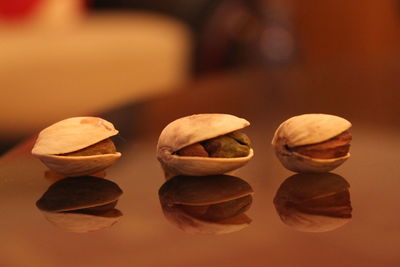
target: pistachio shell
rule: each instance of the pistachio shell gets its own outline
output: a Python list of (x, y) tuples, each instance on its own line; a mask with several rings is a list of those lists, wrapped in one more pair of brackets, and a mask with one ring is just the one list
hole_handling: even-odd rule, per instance
[(294, 116), (281, 124), (276, 131), (272, 143), (273, 145), (277, 143), (279, 139), (285, 139), (285, 144), (291, 147), (313, 144), (322, 142), (334, 137), (347, 130), (351, 127), (351, 123), (345, 119), (337, 116), (325, 114), (304, 114), (302, 115)]
[(79, 213), (61, 212), (60, 213), (54, 212), (50, 212), (42, 211), (47, 220), (59, 228), (65, 231), (77, 233), (83, 233), (97, 231), (110, 227), (119, 221), (122, 216), (122, 214), (118, 209), (114, 209), (102, 215), (95, 215)]
[(277, 156), (282, 164), (288, 169), (295, 172), (316, 173), (321, 173), (328, 172), (338, 167), (350, 157), (350, 152), (345, 156), (339, 158), (327, 159), (319, 159), (311, 158), (307, 156), (294, 152), (290, 152), (286, 150), (277, 150), (276, 152)]
[(72, 117), (58, 122), (46, 128), (40, 132), (31, 153), (37, 157), (47, 166), (52, 170), (66, 176), (78, 176), (91, 174), (103, 170), (113, 164), (122, 154), (118, 152), (114, 153), (88, 156), (66, 156), (58, 155), (76, 151), (83, 149), (119, 133), (110, 122), (97, 117)]
[(185, 175), (190, 175), (201, 176), (225, 173), (241, 167), (247, 163), (253, 156), (254, 152), (251, 148), (249, 155), (245, 157), (231, 158), (215, 158), (184, 156), (180, 156), (173, 153), (186, 146), (232, 132), (241, 129), (250, 125), (248, 121), (229, 114), (199, 114), (181, 118), (174, 121), (167, 125), (163, 130), (160, 135), (157, 146), (157, 157), (166, 173), (167, 178), (180, 174)]
[(174, 152), (188, 145), (232, 132), (249, 126), (250, 124), (247, 120), (228, 114), (198, 114), (190, 116), (177, 119), (166, 126), (161, 133), (159, 139), (157, 147), (160, 148), (164, 148)]
[(46, 128), (40, 132), (32, 151), (33, 155), (63, 154), (79, 150), (94, 144), (100, 141), (115, 135), (119, 133), (114, 127), (112, 123), (97, 117), (73, 117), (58, 122)]
[(46, 155), (37, 155), (38, 158), (50, 169), (56, 172), (65, 176), (79, 176), (91, 174), (101, 171), (112, 165), (117, 160), (121, 157), (121, 153), (118, 152), (113, 154), (108, 154), (88, 156), (73, 156), (75, 157), (68, 156)]
[(217, 158), (195, 157), (184, 157), (171, 154), (169, 151), (163, 150), (159, 150), (159, 159), (161, 162), (165, 172), (167, 178), (177, 175), (185, 175), (202, 176), (219, 174), (226, 173), (239, 168), (243, 166), (252, 158), (254, 154), (251, 148), (248, 157), (232, 158)]
[(324, 172), (328, 172), (339, 166), (350, 157), (350, 153), (344, 156), (330, 159), (319, 159), (300, 154), (287, 148), (314, 144), (326, 141), (342, 133), (351, 127), (351, 123), (343, 118), (337, 116), (325, 114), (303, 114), (289, 119), (281, 124), (276, 131), (272, 141), (277, 156), (281, 163), (288, 169), (295, 172), (314, 172), (319, 173)]

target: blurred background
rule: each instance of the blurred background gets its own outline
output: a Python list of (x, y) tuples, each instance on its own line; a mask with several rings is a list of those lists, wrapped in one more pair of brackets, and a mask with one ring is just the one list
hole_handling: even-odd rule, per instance
[(173, 118), (198, 112), (218, 112), (231, 113), (248, 118), (265, 116), (267, 123), (276, 123), (296, 114), (312, 112), (330, 113), (342, 116), (350, 120), (378, 127), (398, 128), (400, 120), (400, 74), (400, 2), (395, 0), (372, 1), (336, 0), (317, 1), (303, 0), (168, 0), (162, 1), (126, 0), (0, 0), (0, 88), (1, 92), (0, 133), (0, 152), (4, 153), (22, 139), (33, 135), (53, 122), (72, 116), (99, 115), (111, 120), (126, 133), (157, 133)]

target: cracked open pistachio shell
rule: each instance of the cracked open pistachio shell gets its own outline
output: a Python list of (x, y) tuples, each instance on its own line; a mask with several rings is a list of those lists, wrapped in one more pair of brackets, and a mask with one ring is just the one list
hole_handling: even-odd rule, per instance
[(159, 197), (163, 212), (168, 221), (169, 221), (185, 232), (195, 234), (223, 234), (238, 231), (250, 225), (251, 219), (244, 213), (251, 207), (253, 191), (250, 185), (245, 181), (237, 177), (226, 175), (213, 175), (204, 177), (194, 176), (176, 176), (164, 183), (159, 190)]
[(272, 141), (277, 156), (281, 163), (288, 169), (295, 172), (329, 172), (337, 167), (347, 160), (350, 156), (349, 149), (350, 147), (351, 135), (348, 131), (352, 124), (345, 119), (337, 116), (325, 114), (302, 114), (304, 115), (295, 116), (287, 120), (280, 125), (276, 131)]
[(349, 190), (350, 184), (342, 177), (332, 173), (323, 173), (319, 174), (296, 174), (286, 179), (279, 188), (274, 198), (274, 205), (282, 221), (287, 225), (296, 230), (304, 232), (324, 232), (334, 230), (344, 225), (350, 221), (352, 216), (352, 209)]
[(249, 148), (248, 155), (237, 157), (214, 157), (192, 156), (186, 156), (178, 155), (177, 151), (190, 145), (198, 143), (231, 133), (251, 125), (247, 120), (228, 114), (198, 114), (181, 118), (174, 121), (167, 125), (160, 134), (157, 146), (157, 157), (161, 164), (167, 178), (177, 175), (187, 175), (200, 176), (220, 174), (228, 172), (239, 168), (246, 164), (253, 156), (253, 149)]
[(118, 222), (122, 215), (115, 207), (119, 198), (123, 193), (119, 186), (113, 182), (105, 179), (89, 176), (82, 176), (80, 177), (71, 177), (60, 180), (51, 185), (43, 195), (35, 204), (38, 208), (51, 223), (64, 230), (71, 232), (78, 232), (80, 233), (100, 230), (109, 227)]
[[(58, 122), (46, 128), (40, 132), (31, 153), (43, 162), (49, 169), (66, 176), (75, 176), (88, 175), (103, 170), (113, 164), (122, 154), (115, 151), (115, 147), (109, 138), (119, 133), (111, 123), (98, 117), (73, 117)], [(101, 148), (96, 148), (97, 144)]]

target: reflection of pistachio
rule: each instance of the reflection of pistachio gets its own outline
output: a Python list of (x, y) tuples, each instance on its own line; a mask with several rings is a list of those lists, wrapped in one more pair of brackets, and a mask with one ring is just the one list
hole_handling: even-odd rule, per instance
[[(87, 208), (74, 210), (71, 212), (78, 213), (91, 214), (96, 215), (100, 215), (114, 209), (118, 201), (117, 200), (103, 205), (95, 206)], [(68, 212), (70, 211), (65, 211)]]
[(103, 213), (100, 215), (96, 215), (83, 213), (67, 212), (50, 212), (42, 211), (46, 219), (59, 228), (67, 232), (82, 233), (92, 232), (102, 230), (110, 227), (119, 221), (122, 215), (121, 211), (114, 209)]
[(87, 147), (77, 151), (72, 152), (68, 153), (62, 154), (59, 155), (68, 156), (89, 156), (94, 155), (111, 154), (116, 153), (116, 148), (114, 144), (110, 138), (104, 140)]
[(285, 180), (278, 190), (274, 199), (274, 204), (279, 215), (284, 223), (300, 231), (311, 232), (321, 232), (334, 230), (348, 222), (351, 218), (352, 209), (350, 200), (349, 185), (345, 179), (338, 175), (330, 173), (322, 174), (300, 174), (294, 175)]
[(122, 191), (117, 184), (108, 180), (100, 178), (88, 176), (84, 176), (80, 177), (71, 177), (63, 179), (51, 185), (41, 198), (36, 202), (39, 209), (52, 212), (60, 212), (100, 206), (111, 203), (117, 200), (122, 193)]
[[(49, 183), (52, 184), (60, 180), (67, 178), (67, 177), (56, 172), (51, 170), (47, 170), (44, 172), (44, 176)], [(106, 171), (103, 170), (92, 174), (90, 176), (94, 177), (105, 178), (106, 174)]]
[(74, 232), (85, 232), (99, 230), (112, 225), (118, 221), (122, 214), (119, 210), (115, 209), (118, 200), (122, 193), (118, 185), (111, 181), (105, 179), (88, 176), (71, 177), (60, 180), (51, 185), (41, 198), (37, 201), (36, 205), (44, 214), (47, 219), (62, 229)]
[(177, 176), (169, 180), (160, 188), (159, 193), (160, 201), (166, 218), (183, 230), (190, 233), (198, 233), (217, 234), (237, 231), (247, 226), (252, 220), (244, 214), (251, 206), (253, 190), (248, 183), (239, 178), (227, 175), (210, 176), (197, 177), (191, 176)]
[(248, 195), (240, 198), (220, 203), (208, 205), (201, 206), (177, 205), (188, 214), (200, 219), (212, 221), (217, 221), (232, 217), (245, 212), (250, 208), (252, 201), (252, 196)]

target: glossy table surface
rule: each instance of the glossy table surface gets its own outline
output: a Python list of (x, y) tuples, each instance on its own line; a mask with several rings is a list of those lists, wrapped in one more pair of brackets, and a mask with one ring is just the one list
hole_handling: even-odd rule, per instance
[[(246, 165), (232, 174), (248, 183), (254, 191), (252, 204), (246, 213), (252, 221), (248, 226), (238, 231), (220, 234), (195, 234), (184, 231), (165, 217), (159, 200), (158, 191), (165, 182), (163, 172), (155, 155), (158, 133), (171, 119), (195, 112), (223, 112), (225, 107), (205, 109), (201, 106), (181, 112), (172, 109), (170, 117), (164, 119), (154, 115), (155, 106), (149, 107), (145, 105), (147, 109), (142, 118), (154, 116), (147, 126), (147, 134), (131, 134), (121, 129), (118, 145), (123, 157), (107, 170), (105, 178), (117, 184), (123, 190), (116, 207), (124, 215), (110, 227), (86, 233), (71, 232), (51, 223), (34, 204), (59, 177), (50, 172), (41, 162), (30, 154), (35, 138), (27, 139), (0, 159), (0, 236), (0, 266), (7, 266), (311, 266), (400, 266), (400, 225), (399, 204), (400, 172), (398, 152), (400, 148), (399, 133), (396, 129), (375, 126), (366, 122), (353, 121), (351, 155), (349, 160), (332, 172), (348, 182), (352, 213), (352, 218), (339, 225), (326, 229), (322, 226), (314, 225), (317, 232), (298, 231), (298, 227), (289, 226), (281, 220), (273, 201), (282, 183), (294, 174), (284, 168), (276, 158), (270, 143), (275, 129), (286, 115), (284, 111), (269, 115), (259, 112), (249, 113), (248, 118), (252, 125), (244, 131), (251, 137), (255, 154), (254, 158)], [(197, 99), (187, 92), (181, 95), (190, 101), (184, 105), (189, 106)], [(157, 104), (161, 108), (172, 99), (161, 99)], [(208, 90), (194, 94), (210, 94)], [(229, 106), (225, 110), (233, 111)]]

